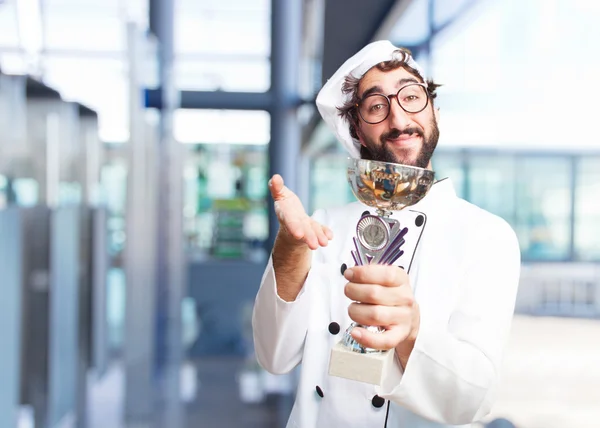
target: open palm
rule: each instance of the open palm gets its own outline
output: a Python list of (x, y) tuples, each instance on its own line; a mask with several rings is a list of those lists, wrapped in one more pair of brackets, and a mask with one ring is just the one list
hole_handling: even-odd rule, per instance
[(269, 183), (270, 190), (274, 201), (274, 208), (282, 231), (287, 240), (294, 241), (300, 244), (306, 244), (310, 249), (314, 250), (321, 246), (326, 246), (329, 240), (333, 238), (333, 232), (328, 228), (318, 223), (307, 214), (300, 200), (297, 195), (284, 185), (283, 178), (276, 173), (272, 178)]

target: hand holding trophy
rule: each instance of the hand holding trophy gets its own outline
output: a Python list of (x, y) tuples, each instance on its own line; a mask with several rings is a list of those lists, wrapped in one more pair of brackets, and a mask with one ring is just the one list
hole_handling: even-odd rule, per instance
[[(356, 235), (353, 239), (354, 249), (351, 253), (356, 266), (373, 264), (392, 265), (404, 254), (402, 247), (405, 242), (405, 238), (410, 232), (409, 227), (403, 227), (398, 220), (389, 218), (393, 211), (399, 211), (420, 201), (427, 193), (433, 184), (434, 171), (405, 165), (358, 159), (350, 159), (348, 167), (348, 179), (354, 195), (364, 204), (376, 208), (377, 215), (363, 215), (358, 222), (356, 228)], [(345, 332), (343, 338), (332, 350), (329, 373), (335, 376), (380, 385), (393, 356), (393, 350), (383, 351), (364, 347), (351, 336), (352, 329), (358, 326), (376, 333), (386, 331), (381, 326), (368, 326), (352, 323)]]

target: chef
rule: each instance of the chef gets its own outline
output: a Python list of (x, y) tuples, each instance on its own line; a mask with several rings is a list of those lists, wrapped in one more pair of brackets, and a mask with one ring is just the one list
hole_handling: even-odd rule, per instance
[[(423, 200), (391, 216), (409, 229), (412, 244), (394, 265), (355, 266), (351, 255), (357, 222), (363, 215), (376, 213), (358, 201), (336, 209), (318, 210), (308, 217), (298, 197), (285, 186), (282, 176), (275, 175), (268, 181), (280, 227), (256, 300), (253, 315), (255, 350), (260, 365), (273, 374), (284, 374), (300, 365), (300, 378), (295, 402), (287, 428), (344, 427), (427, 427), (470, 426), (490, 412), (499, 380), (499, 371), (514, 309), (520, 269), (520, 250), (515, 234), (505, 221), (457, 197), (450, 179), (439, 177)], [(384, 41), (371, 43), (347, 60), (318, 93), (317, 106), (321, 115), (351, 157), (390, 162), (432, 169), (431, 158), (439, 139), (438, 110), (434, 105), (436, 84), (427, 79), (409, 52)], [(361, 325), (385, 327), (381, 334), (356, 326), (350, 334), (362, 346), (394, 352), (393, 367), (379, 386), (328, 375), (330, 351), (353, 321)]]

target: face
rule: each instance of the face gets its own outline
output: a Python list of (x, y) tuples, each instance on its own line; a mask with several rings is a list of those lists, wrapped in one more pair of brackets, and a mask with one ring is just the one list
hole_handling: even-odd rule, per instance
[[(434, 109), (430, 99), (426, 108), (418, 113), (408, 113), (402, 109), (395, 98), (391, 98), (391, 107), (389, 115), (385, 120), (377, 124), (369, 124), (360, 119), (357, 131), (361, 144), (370, 152), (372, 160), (396, 163), (424, 168), (431, 168), (430, 160), (439, 139), (439, 132), (437, 124), (437, 110)], [(367, 72), (360, 81), (358, 91), (359, 99), (366, 93), (396, 94), (400, 88), (410, 83), (421, 82), (412, 74), (401, 67), (395, 70), (384, 72), (374, 68)]]

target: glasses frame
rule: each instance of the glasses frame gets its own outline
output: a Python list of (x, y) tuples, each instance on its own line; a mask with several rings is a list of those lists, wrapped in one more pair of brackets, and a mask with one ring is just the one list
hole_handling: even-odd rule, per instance
[[(366, 96), (361, 99), (355, 106), (361, 119), (368, 124), (378, 124), (384, 121), (389, 117), (391, 110), (392, 98), (395, 98), (398, 104), (406, 113), (413, 114), (419, 113), (424, 110), (428, 106), (430, 98), (429, 92), (427, 88), (427, 84), (423, 83), (416, 83), (411, 83), (404, 86), (399, 89), (396, 94), (387, 95), (379, 93), (373, 93)], [(378, 121), (374, 122), (370, 122), (365, 119), (362, 115), (360, 105), (367, 99), (374, 96), (381, 96), (387, 99), (388, 103), (388, 111), (386, 116), (382, 119)], [(425, 91), (427, 98), (426, 102), (423, 108), (417, 111), (412, 112), (405, 109), (402, 105), (399, 100), (399, 93), (404, 89), (411, 86), (415, 86), (415, 85), (423, 87)]]

